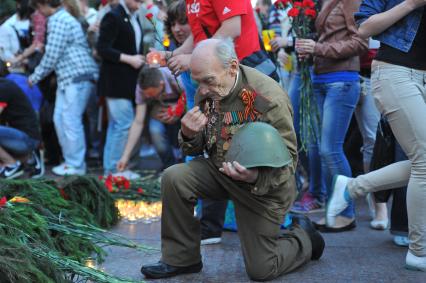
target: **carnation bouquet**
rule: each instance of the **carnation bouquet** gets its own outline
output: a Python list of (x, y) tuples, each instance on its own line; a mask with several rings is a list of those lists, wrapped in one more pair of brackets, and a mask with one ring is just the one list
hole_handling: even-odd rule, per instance
[[(315, 99), (313, 95), (313, 89), (310, 71), (310, 65), (306, 58), (302, 59), (299, 58), (299, 65), (301, 78), (300, 95), (300, 105), (299, 109), (300, 119), (300, 129), (301, 145), (302, 149), (306, 150), (307, 142), (316, 142), (319, 138), (319, 134), (320, 120), (319, 113)], [(286, 9), (290, 7), (292, 8), (288, 10), (288, 15), (292, 20), (292, 27), (296, 38), (311, 38), (313, 33), (313, 24), (317, 16), (318, 10), (317, 1), (309, 0), (298, 1), (288, 0), (278, 0), (274, 3), (277, 9)]]

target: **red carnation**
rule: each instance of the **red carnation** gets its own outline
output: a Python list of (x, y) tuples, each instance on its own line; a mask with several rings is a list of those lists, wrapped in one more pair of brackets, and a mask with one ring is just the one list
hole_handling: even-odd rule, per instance
[(300, 10), (296, 8), (291, 8), (288, 12), (288, 16), (291, 17), (295, 17), (299, 16), (300, 12)]
[(139, 194), (143, 194), (144, 192), (145, 191), (141, 188), (138, 188), (137, 191)]
[(4, 207), (7, 203), (7, 198), (6, 197), (2, 197), (0, 200), (0, 207)]
[(316, 17), (316, 11), (313, 9), (306, 9), (304, 12), (305, 15), (309, 17), (314, 18)]
[(277, 0), (274, 4), (276, 8), (285, 8), (289, 3), (290, 2), (292, 1), (290, 0)]
[(126, 179), (125, 179), (123, 183), (123, 185), (125, 189), (129, 189), (130, 187), (130, 181)]
[(66, 194), (64, 189), (63, 188), (59, 188), (59, 191), (63, 199), (68, 200), (69, 198), (70, 197)]
[(298, 1), (293, 3), (293, 7), (297, 8), (301, 8), (302, 6), (302, 2)]
[(147, 13), (145, 17), (150, 21), (152, 21), (152, 20), (154, 16), (152, 13), (148, 13), (148, 15)]
[(302, 5), (303, 7), (308, 8), (313, 8), (315, 7), (315, 3), (311, 0), (303, 0)]

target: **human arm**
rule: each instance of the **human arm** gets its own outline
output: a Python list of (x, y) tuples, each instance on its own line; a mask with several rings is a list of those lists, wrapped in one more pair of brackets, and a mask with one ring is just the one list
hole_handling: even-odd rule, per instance
[(43, 56), (39, 65), (35, 68), (34, 73), (30, 75), (29, 80), (32, 84), (36, 84), (53, 71), (58, 62), (63, 55), (69, 43), (68, 37), (70, 30), (66, 22), (58, 20), (49, 22), (48, 28), (47, 39), (47, 43), (45, 47), (45, 52)]
[(113, 47), (114, 42), (116, 41), (119, 33), (118, 25), (119, 25), (117, 17), (112, 13), (107, 13), (101, 22), (99, 37), (97, 45), (97, 51), (99, 56), (104, 60), (109, 61), (115, 63), (122, 63), (127, 64), (131, 66), (136, 69), (140, 68), (144, 62), (144, 57), (138, 54), (134, 55), (125, 54)]
[(406, 0), (390, 9), (384, 12), (385, 6), (385, 1), (377, 1), (373, 4), (363, 3), (360, 8), (360, 12), (356, 14), (357, 21), (360, 26), (358, 30), (361, 37), (366, 38), (382, 33), (384, 31), (418, 8), (426, 5), (426, 0)]
[[(293, 123), (293, 113), (289, 99), (287, 94), (282, 93), (282, 97), (270, 104), (266, 111), (263, 111), (261, 121), (269, 124), (278, 130), (284, 142), (287, 147), (292, 158), (292, 163), (286, 166), (278, 168), (266, 167), (258, 167), (258, 176), (254, 184), (250, 184), (249, 188), (253, 194), (259, 195), (263, 195), (269, 192), (282, 187), (293, 177), (298, 158), (297, 155), (297, 143)], [(276, 90), (282, 92), (282, 90)]]
[(117, 165), (117, 171), (121, 171), (125, 170), (129, 160), (132, 152), (140, 137), (143, 130), (147, 109), (147, 105), (144, 103), (136, 106), (136, 114), (130, 129), (128, 139), (126, 144), (125, 149)]
[(307, 54), (322, 57), (334, 59), (344, 59), (356, 56), (365, 53), (368, 49), (368, 41), (360, 36), (358, 32), (353, 14), (359, 7), (360, 1), (346, 0), (341, 10), (342, 13), (345, 20), (346, 30), (347, 34), (344, 39), (320, 42), (316, 42), (310, 39), (304, 39), (296, 40), (296, 49), (302, 56)]
[(221, 22), (221, 24), (219, 28), (213, 36), (213, 38), (227, 38), (229, 37), (233, 39), (241, 35), (241, 17), (242, 16), (238, 15), (227, 19)]

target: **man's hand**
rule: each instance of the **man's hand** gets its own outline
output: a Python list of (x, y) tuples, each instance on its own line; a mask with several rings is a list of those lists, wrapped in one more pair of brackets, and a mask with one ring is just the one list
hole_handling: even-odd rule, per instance
[(199, 107), (197, 106), (196, 106), (185, 114), (182, 119), (181, 122), (181, 131), (183, 135), (187, 138), (191, 139), (196, 136), (199, 132), (203, 130), (206, 125), (208, 121), (207, 117), (201, 112)]
[(176, 123), (179, 119), (180, 118), (172, 115), (169, 115), (167, 109), (167, 108), (162, 109), (156, 116), (155, 114), (155, 119), (156, 119), (165, 124), (172, 124)]
[(167, 63), (169, 68), (174, 75), (178, 75), (183, 72), (187, 71), (189, 68), (189, 67), (191, 56), (190, 54), (183, 54), (181, 55), (176, 55), (169, 59)]
[(117, 170), (120, 172), (124, 171), (126, 168), (128, 164), (128, 158), (127, 158), (123, 156), (122, 156), (118, 162), (116, 166)]
[(248, 169), (238, 163), (239, 162), (233, 161), (235, 162), (223, 162), (222, 164), (222, 168), (219, 168), (219, 171), (225, 174), (234, 180), (239, 181), (247, 182), (252, 184), (256, 182), (258, 177), (259, 172), (257, 168)]
[(145, 61), (144, 56), (137, 54), (139, 55), (130, 55), (128, 59), (128, 64), (132, 66), (135, 69), (140, 69), (142, 65), (143, 65)]
[(276, 37), (270, 41), (270, 44), (272, 48), (272, 51), (275, 52), (279, 49), (283, 47), (286, 47), (288, 43), (287, 38), (285, 38), (277, 36), (278, 37)]
[(278, 53), (278, 60), (282, 65), (283, 66), (287, 65), (291, 59), (290, 55), (285, 52), (285, 51), (281, 49)]

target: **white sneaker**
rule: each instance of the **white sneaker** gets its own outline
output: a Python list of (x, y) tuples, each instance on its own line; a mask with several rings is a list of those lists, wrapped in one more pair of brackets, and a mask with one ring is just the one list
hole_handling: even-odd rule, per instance
[(333, 227), (335, 224), (336, 216), (348, 207), (348, 202), (345, 197), (345, 193), (347, 190), (347, 183), (351, 179), (342, 175), (337, 175), (333, 177), (332, 194), (326, 209), (326, 220), (327, 226)]
[(383, 220), (373, 220), (370, 222), (370, 226), (372, 229), (379, 230), (386, 230), (388, 228), (389, 224), (389, 220), (387, 219)]
[(56, 175), (62, 176), (69, 175), (84, 175), (86, 174), (86, 170), (84, 166), (84, 168), (78, 168), (71, 166), (67, 165), (64, 163), (62, 164), (52, 168), (52, 172)]
[(113, 174), (114, 177), (123, 177), (129, 180), (141, 179), (141, 175), (137, 173), (130, 170), (124, 170), (126, 171), (118, 172)]
[(408, 247), (409, 245), (409, 241), (408, 237), (404, 236), (394, 236), (393, 241), (395, 245), (402, 247)]
[(217, 244), (221, 243), (221, 237), (215, 237), (211, 238), (208, 238), (201, 240), (201, 245), (210, 245)]
[(410, 250), (407, 253), (406, 259), (406, 263), (405, 267), (410, 270), (421, 271), (425, 271), (426, 273), (426, 257), (419, 257), (412, 254)]

